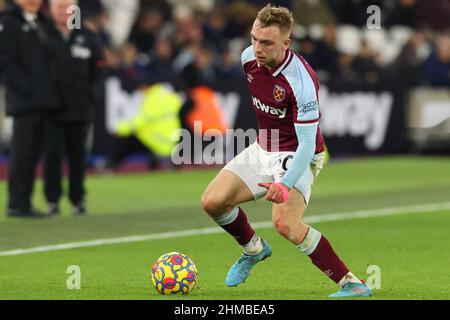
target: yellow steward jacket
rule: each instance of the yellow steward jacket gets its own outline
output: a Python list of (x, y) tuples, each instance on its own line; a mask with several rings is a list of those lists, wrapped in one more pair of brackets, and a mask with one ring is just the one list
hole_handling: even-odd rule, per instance
[(141, 106), (139, 114), (133, 119), (119, 123), (117, 130), (117, 134), (122, 137), (129, 136), (133, 134), (147, 147), (157, 155), (163, 157), (169, 157), (177, 142), (177, 134), (182, 126), (179, 117), (179, 113), (182, 103), (181, 99), (175, 92), (170, 90), (159, 84), (155, 84), (145, 91), (145, 96)]

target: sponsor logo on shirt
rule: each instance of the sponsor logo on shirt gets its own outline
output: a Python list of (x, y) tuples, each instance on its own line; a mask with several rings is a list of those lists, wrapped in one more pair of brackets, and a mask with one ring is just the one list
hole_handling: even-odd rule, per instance
[(274, 115), (281, 119), (286, 118), (287, 108), (284, 108), (282, 109), (269, 106), (261, 102), (258, 98), (254, 97), (252, 97), (253, 103), (256, 109), (260, 110), (268, 114)]
[(312, 111), (316, 111), (318, 108), (319, 104), (317, 100), (307, 103), (302, 105), (301, 108), (301, 112), (303, 113), (307, 113)]

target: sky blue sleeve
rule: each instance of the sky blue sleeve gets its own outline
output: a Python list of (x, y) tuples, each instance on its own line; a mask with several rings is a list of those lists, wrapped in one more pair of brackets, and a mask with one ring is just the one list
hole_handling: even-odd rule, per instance
[(295, 128), (298, 140), (298, 146), (293, 158), (290, 163), (288, 169), (286, 173), (283, 177), (280, 182), (289, 187), (292, 188), (306, 171), (309, 167), (312, 159), (315, 153), (316, 147), (316, 136), (318, 125), (318, 123), (313, 123), (311, 124), (295, 124)]
[(249, 46), (242, 52), (241, 57), (241, 62), (242, 66), (246, 65), (244, 64), (250, 61), (255, 60), (255, 56), (254, 54), (253, 47), (251, 46)]

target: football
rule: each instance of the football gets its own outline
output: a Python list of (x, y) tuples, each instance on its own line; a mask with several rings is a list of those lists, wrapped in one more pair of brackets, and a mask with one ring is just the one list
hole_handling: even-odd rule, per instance
[(154, 287), (159, 293), (165, 295), (180, 294), (189, 294), (195, 288), (197, 281), (197, 269), (194, 263), (187, 255), (177, 252), (170, 252), (159, 257), (153, 265), (151, 273), (152, 282)]

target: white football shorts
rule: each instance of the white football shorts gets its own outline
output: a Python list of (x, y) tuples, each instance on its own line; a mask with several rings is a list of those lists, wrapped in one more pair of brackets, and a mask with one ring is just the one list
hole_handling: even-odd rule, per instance
[[(295, 152), (269, 152), (265, 150), (255, 142), (245, 149), (226, 165), (222, 170), (227, 170), (232, 172), (242, 179), (252, 192), (255, 200), (259, 199), (265, 196), (268, 190), (257, 185), (261, 182), (280, 182), (287, 170), (294, 156)], [(324, 153), (320, 153), (314, 155), (309, 168), (300, 178), (294, 187), (302, 194), (305, 200), (306, 204), (308, 204), (314, 182), (323, 167), (324, 157)]]

